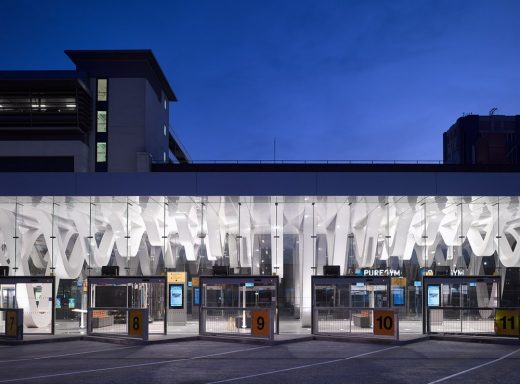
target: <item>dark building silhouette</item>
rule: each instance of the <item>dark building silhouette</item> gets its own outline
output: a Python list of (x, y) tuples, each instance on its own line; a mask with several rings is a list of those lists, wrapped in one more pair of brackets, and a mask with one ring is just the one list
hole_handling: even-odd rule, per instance
[(443, 134), (443, 159), (445, 164), (520, 164), (519, 148), (520, 134), (520, 115), (510, 116), (492, 114), (487, 116), (471, 115), (467, 115), (460, 118)]

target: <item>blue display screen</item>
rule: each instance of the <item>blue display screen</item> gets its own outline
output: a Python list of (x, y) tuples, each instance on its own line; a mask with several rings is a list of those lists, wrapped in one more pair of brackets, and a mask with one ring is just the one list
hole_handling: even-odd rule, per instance
[(172, 309), (182, 309), (183, 307), (183, 301), (184, 285), (180, 284), (170, 284), (169, 287), (169, 296), (170, 300), (169, 307)]
[(254, 287), (254, 283), (250, 282), (246, 282), (245, 285), (245, 287)]
[(398, 287), (394, 288), (392, 288), (392, 299), (393, 305), (399, 306), (400, 305), (404, 305), (405, 298), (404, 297), (404, 288)]
[(200, 305), (200, 289), (199, 287), (195, 287), (194, 290), (194, 295), (193, 302), (194, 300), (194, 305)]
[(438, 285), (429, 285), (428, 287), (428, 291), (427, 304), (432, 307), (435, 306), (440, 306), (440, 286)]

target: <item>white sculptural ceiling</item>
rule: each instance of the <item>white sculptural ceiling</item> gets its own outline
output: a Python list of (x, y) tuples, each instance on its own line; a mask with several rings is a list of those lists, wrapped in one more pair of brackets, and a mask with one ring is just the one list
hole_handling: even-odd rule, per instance
[[(415, 253), (419, 266), (429, 266), (435, 259), (452, 260), (464, 246), (476, 258), (497, 253), (500, 261), (505, 267), (520, 266), (520, 248), (516, 246), (520, 236), (520, 216), (517, 197), (463, 197), (385, 196), (377, 197), (355, 196), (290, 196), (254, 197), (249, 196), (171, 197), (128, 196), (122, 197), (45, 197), (1, 197), (0, 202), (0, 265), (9, 265), (17, 275), (29, 275), (33, 269), (49, 275), (52, 270), (58, 278), (78, 278), (86, 266), (97, 268), (109, 263), (112, 258), (119, 266), (129, 268), (130, 273), (155, 274), (160, 259), (164, 267), (175, 268), (182, 254), (182, 262), (199, 262), (202, 255), (211, 263), (221, 263), (224, 256), (231, 267), (257, 267), (259, 251), (266, 252), (273, 272), (283, 275), (283, 252), (286, 247), (295, 247), (303, 265), (310, 265), (325, 254), (329, 263), (339, 265), (344, 273), (349, 238), (353, 239), (353, 252), (358, 267), (372, 267), (377, 260), (386, 260), (390, 256), (410, 261)], [(317, 250), (316, 238), (326, 239)], [(291, 234), (296, 241), (284, 244), (288, 238)]]

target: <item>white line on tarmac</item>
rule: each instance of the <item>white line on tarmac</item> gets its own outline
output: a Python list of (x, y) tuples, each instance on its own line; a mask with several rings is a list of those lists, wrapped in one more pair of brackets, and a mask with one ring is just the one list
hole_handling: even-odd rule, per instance
[(369, 355), (398, 348), (400, 346), (395, 346), (386, 348), (357, 355), (338, 359), (321, 362), (282, 369), (261, 373), (233, 378), (216, 381), (211, 382), (207, 384), (212, 384), (228, 382), (235, 381), (262, 376), (283, 372), (307, 368), (321, 365), (330, 364), (342, 361), (345, 361)]
[(32, 380), (56, 377), (69, 376), (90, 373), (114, 370), (140, 367), (157, 365), (178, 362), (201, 359), (211, 357), (235, 353), (250, 351), (267, 348), (270, 346), (263, 346), (261, 347), (249, 348), (224, 352), (205, 355), (188, 358), (176, 359), (154, 362), (136, 364), (112, 367), (101, 368), (68, 372), (55, 374), (44, 375), (20, 378), (0, 380), (0, 383), (15, 382)]
[(445, 377), (436, 380), (429, 383), (427, 384), (433, 384), (441, 382), (452, 378), (466, 373), (480, 368), (494, 363), (502, 360), (520, 351), (520, 349), (516, 350), (496, 359), (465, 370)]
[(135, 348), (138, 346), (126, 346), (128, 347), (112, 348), (101, 349), (99, 350), (87, 351), (72, 353), (56, 355), (45, 356), (39, 357), (27, 358), (7, 360), (0, 360), (0, 364), (24, 361), (37, 360), (47, 359), (59, 357), (65, 357), (70, 356), (87, 354), (94, 353), (110, 351), (117, 351), (131, 348)]

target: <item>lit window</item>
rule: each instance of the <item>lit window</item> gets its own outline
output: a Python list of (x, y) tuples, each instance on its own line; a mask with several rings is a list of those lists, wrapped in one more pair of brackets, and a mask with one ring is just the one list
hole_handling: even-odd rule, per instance
[(99, 142), (98, 144), (97, 142), (96, 161), (99, 162), (106, 162), (106, 142)]
[(167, 101), (165, 97), (164, 100), (164, 109), (167, 110)]
[(166, 163), (166, 154), (167, 153), (163, 152), (163, 162)]
[(98, 79), (97, 82), (97, 101), (107, 101), (107, 79)]
[(107, 112), (105, 111), (97, 111), (97, 115), (96, 130), (98, 132), (106, 132), (107, 126)]
[(164, 134), (164, 136), (167, 136), (167, 128), (165, 124), (163, 128)]

